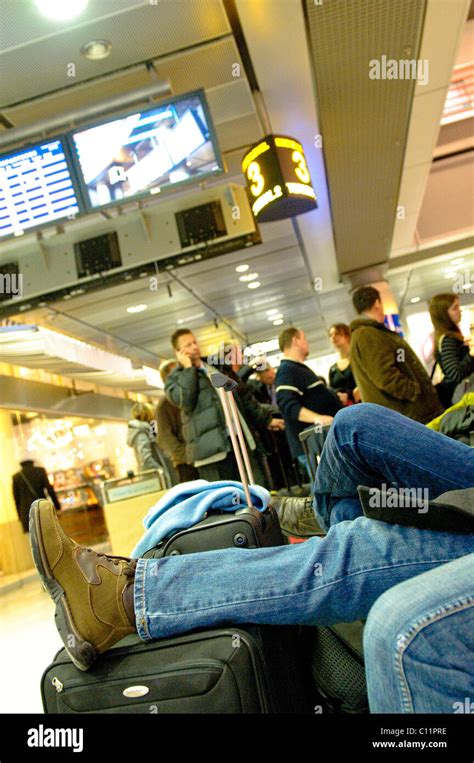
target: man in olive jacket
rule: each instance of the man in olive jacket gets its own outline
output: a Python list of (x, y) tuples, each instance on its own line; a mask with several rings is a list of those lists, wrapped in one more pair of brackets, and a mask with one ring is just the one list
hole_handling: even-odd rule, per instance
[[(198, 343), (190, 330), (180, 329), (173, 334), (172, 343), (179, 365), (168, 377), (165, 384), (165, 393), (172, 403), (180, 408), (182, 413), (183, 435), (186, 443), (187, 461), (198, 468), (200, 477), (211, 481), (225, 479), (240, 479), (227, 428), (223, 409), (219, 397), (207, 375), (214, 370), (202, 360)], [(256, 457), (257, 445), (256, 429), (263, 425), (273, 429), (283, 429), (284, 424), (282, 420), (273, 418), (271, 407), (262, 405), (255, 400), (248, 387), (244, 391), (235, 395), (240, 414), (240, 420), (247, 444), (256, 484), (265, 484), (265, 477)]]
[(443, 409), (429, 377), (420, 361), (408, 343), (395, 332), (389, 330), (383, 323), (384, 313), (380, 294), (374, 287), (366, 286), (357, 290), (353, 296), (353, 303), (359, 317), (351, 323), (351, 342), (350, 349), (351, 367), (362, 397), (363, 402), (376, 403), (392, 409), (422, 423), (427, 423), (440, 414)]

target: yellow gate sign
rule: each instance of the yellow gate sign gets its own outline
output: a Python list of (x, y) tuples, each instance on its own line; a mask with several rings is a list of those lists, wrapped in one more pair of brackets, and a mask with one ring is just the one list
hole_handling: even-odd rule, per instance
[(286, 136), (268, 135), (249, 150), (242, 160), (242, 169), (246, 178), (251, 207), (255, 218), (260, 222), (265, 222), (292, 217), (317, 208), (316, 194), (313, 188), (302, 145), (297, 140)]

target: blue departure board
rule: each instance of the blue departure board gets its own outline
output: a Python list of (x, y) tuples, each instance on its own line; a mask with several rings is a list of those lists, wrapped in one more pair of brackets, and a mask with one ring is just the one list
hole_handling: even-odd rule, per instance
[(18, 235), (32, 228), (37, 228), (65, 218), (73, 218), (80, 210), (62, 139), (58, 138), (5, 156), (0, 156), (0, 237)]

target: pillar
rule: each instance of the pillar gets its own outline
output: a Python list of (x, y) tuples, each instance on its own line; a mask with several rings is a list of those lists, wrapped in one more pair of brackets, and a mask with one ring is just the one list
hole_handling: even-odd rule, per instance
[(24, 533), (17, 513), (12, 491), (12, 475), (20, 468), (14, 457), (13, 438), (13, 428), (10, 411), (0, 410), (0, 462), (1, 468), (0, 491), (0, 567), (6, 574), (19, 572), (34, 567), (30, 549), (28, 535)]

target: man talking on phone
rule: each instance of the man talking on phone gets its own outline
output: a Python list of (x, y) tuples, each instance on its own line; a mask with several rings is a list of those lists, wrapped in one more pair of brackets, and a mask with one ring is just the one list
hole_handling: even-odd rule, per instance
[[(188, 462), (193, 464), (198, 469), (200, 478), (210, 481), (225, 480), (240, 480), (239, 472), (220, 399), (209, 378), (209, 374), (216, 370), (203, 359), (196, 339), (190, 330), (184, 328), (176, 331), (170, 339), (179, 364), (166, 380), (165, 393), (172, 403), (182, 409), (183, 433), (186, 442)], [(236, 398), (240, 421), (245, 438), (256, 484), (265, 485), (265, 478), (261, 462), (258, 456), (258, 436), (255, 431), (260, 427), (265, 426), (270, 429), (284, 429), (284, 424), (282, 420), (273, 417), (272, 407), (260, 404), (255, 398), (248, 387), (242, 384), (237, 391)]]

